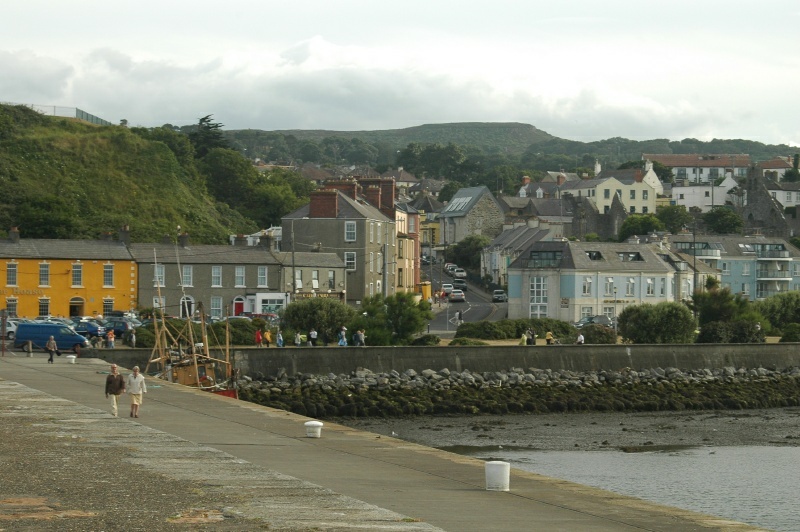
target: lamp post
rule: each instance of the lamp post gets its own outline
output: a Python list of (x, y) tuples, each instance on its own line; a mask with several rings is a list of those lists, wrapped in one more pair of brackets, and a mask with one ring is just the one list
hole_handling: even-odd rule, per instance
[(618, 326), (617, 299), (617, 288), (616, 285), (613, 289), (614, 297), (614, 325), (615, 339), (615, 343), (616, 343), (618, 335)]
[[(693, 294), (697, 292), (698, 273), (696, 268), (697, 262), (696, 253), (697, 255), (696, 242), (696, 218), (692, 226), (692, 234), (693, 238), (692, 242), (693, 262), (693, 281), (692, 290)], [(693, 316), (696, 323), (697, 320), (697, 308), (694, 299), (692, 299)]]

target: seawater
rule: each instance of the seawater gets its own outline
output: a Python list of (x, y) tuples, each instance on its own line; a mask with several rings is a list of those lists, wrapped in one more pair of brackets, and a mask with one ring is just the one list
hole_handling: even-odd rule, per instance
[(793, 532), (800, 531), (800, 509), (798, 503), (800, 491), (800, 447), (704, 447), (684, 449), (677, 451), (628, 453), (611, 451), (585, 451), (563, 452), (496, 449), (492, 451), (491, 459), (507, 461), (514, 468), (582, 484), (666, 505), (726, 518), (777, 531)]

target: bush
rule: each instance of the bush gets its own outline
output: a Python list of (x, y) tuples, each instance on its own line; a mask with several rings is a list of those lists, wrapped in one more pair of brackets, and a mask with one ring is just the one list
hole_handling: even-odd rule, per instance
[(486, 342), (481, 341), (470, 338), (459, 337), (452, 340), (449, 345), (452, 346), (486, 346), (491, 345)]
[(617, 344), (617, 336), (614, 329), (608, 327), (600, 324), (590, 324), (585, 326), (581, 330), (586, 344)]
[(800, 342), (800, 323), (794, 323), (786, 325), (786, 326), (782, 336), (779, 342)]
[(759, 328), (756, 323), (748, 321), (738, 321), (726, 322), (718, 321), (707, 323), (702, 327), (697, 339), (697, 343), (760, 343), (765, 341), (765, 332)]
[(438, 346), (441, 340), (438, 336), (430, 334), (426, 334), (417, 338), (412, 341), (410, 345), (415, 346)]

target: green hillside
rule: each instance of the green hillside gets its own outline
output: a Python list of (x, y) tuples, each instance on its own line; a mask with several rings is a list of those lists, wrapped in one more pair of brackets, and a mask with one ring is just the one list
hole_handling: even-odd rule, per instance
[(44, 116), (22, 106), (0, 106), (0, 232), (17, 225), (23, 238), (96, 238), (105, 232), (116, 232), (122, 225), (130, 225), (132, 240), (140, 242), (160, 241), (164, 234), (175, 235), (178, 226), (187, 231), (195, 243), (224, 243), (229, 233), (255, 229), (255, 225), (224, 205), (217, 204), (207, 193), (204, 179), (191, 164), (181, 165), (165, 143), (146, 140), (120, 126), (93, 126), (75, 120)]

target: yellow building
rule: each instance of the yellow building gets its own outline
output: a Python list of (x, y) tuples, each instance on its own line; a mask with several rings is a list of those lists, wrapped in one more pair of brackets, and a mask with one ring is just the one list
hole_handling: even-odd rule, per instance
[(137, 308), (137, 266), (124, 242), (109, 239), (96, 241), (82, 240), (20, 239), (18, 230), (12, 227), (8, 239), (0, 242), (0, 293), (3, 307), (8, 311), (8, 315), (31, 318), (45, 315), (66, 317), (105, 314), (112, 310), (129, 311)]

